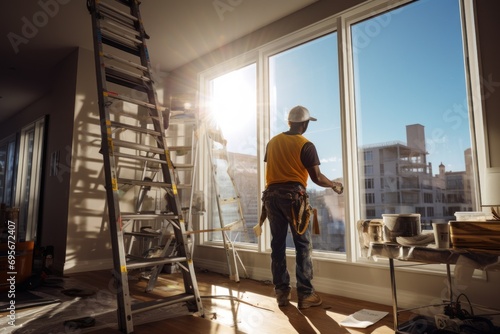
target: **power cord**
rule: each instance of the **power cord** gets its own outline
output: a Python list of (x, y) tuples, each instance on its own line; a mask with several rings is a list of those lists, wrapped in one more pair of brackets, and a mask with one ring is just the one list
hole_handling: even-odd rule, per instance
[[(444, 311), (445, 315), (453, 319), (456, 318), (463, 320), (474, 316), (474, 312), (472, 306), (472, 305), (469, 299), (465, 294), (461, 293), (461, 294), (457, 296), (456, 301), (454, 304), (452, 300), (448, 305), (445, 306)], [(467, 300), (468, 306), (469, 304), (470, 313), (466, 310), (461, 308), (460, 298), (463, 297)]]
[[(478, 334), (499, 333), (499, 328), (494, 326), (490, 319), (480, 316), (475, 316), (473, 308), (471, 303), (469, 299), (465, 294), (461, 293), (462, 294), (458, 295), (455, 302), (451, 301), (449, 304), (444, 307), (444, 313), (451, 319), (459, 319), (461, 322), (460, 329), (460, 333), (467, 334)], [(470, 311), (463, 309), (460, 302), (460, 297), (464, 297), (467, 301)]]

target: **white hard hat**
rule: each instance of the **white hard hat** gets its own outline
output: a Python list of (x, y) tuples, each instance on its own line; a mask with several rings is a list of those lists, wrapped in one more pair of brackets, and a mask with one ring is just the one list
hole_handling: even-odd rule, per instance
[(309, 112), (308, 109), (302, 106), (296, 106), (290, 110), (288, 117), (288, 121), (291, 122), (296, 122), (313, 121), (317, 121), (317, 119), (313, 117), (311, 117)]

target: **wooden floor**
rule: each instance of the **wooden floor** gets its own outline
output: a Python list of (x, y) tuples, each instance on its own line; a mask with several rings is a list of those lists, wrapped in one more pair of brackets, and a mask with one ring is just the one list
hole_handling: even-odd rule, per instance
[[(196, 275), (204, 309), (204, 318), (197, 314), (190, 314), (185, 307), (179, 305), (162, 310), (144, 312), (147, 321), (142, 321), (134, 315), (134, 334), (165, 333), (188, 334), (233, 333), (305, 334), (314, 333), (373, 333), (382, 334), (395, 333), (392, 329), (393, 323), (392, 310), (390, 306), (361, 301), (343, 297), (319, 293), (323, 300), (323, 305), (303, 310), (298, 310), (296, 293), (292, 289), (292, 302), (286, 307), (278, 308), (274, 295), (274, 289), (270, 282), (242, 279), (237, 283), (231, 280), (227, 276), (202, 270)], [(18, 333), (47, 331), (47, 328), (41, 329), (35, 325), (53, 321), (55, 325), (49, 328), (56, 330), (55, 326), (62, 326), (63, 320), (87, 316), (95, 316), (96, 326), (75, 331), (79, 333), (95, 333), (118, 334), (116, 315), (116, 302), (111, 271), (96, 271), (70, 275), (67, 279), (80, 284), (86, 290), (95, 292), (92, 296), (66, 299), (60, 304), (54, 304), (49, 311), (40, 312), (30, 309), (20, 315), (25, 324), (19, 329), (11, 332)], [(150, 300), (184, 291), (182, 279), (179, 274), (168, 275), (162, 274), (153, 293), (144, 293), (146, 281), (138, 279), (129, 281), (132, 297), (137, 300)], [(339, 324), (347, 316), (362, 309), (368, 309), (389, 312), (383, 319), (365, 329), (347, 328)], [(100, 303), (104, 305), (104, 300), (108, 300), (106, 317), (102, 318), (97, 311)], [(38, 317), (27, 321), (26, 317)]]
[[(203, 271), (196, 274), (203, 303), (205, 316), (185, 315), (155, 322), (134, 326), (134, 333), (187, 333), (191, 334), (196, 333), (204, 334), (215, 333), (262, 333), (283, 334), (298, 333), (302, 334), (313, 333), (376, 333), (380, 334), (395, 333), (392, 329), (393, 321), (391, 307), (332, 295), (320, 294), (323, 300), (323, 306), (301, 310), (297, 308), (297, 296), (292, 290), (292, 300), (290, 306), (279, 308), (276, 304), (273, 287), (270, 282), (242, 279), (237, 283), (231, 280), (225, 275)], [(362, 309), (369, 309), (390, 312), (387, 316), (375, 324), (365, 329), (346, 328), (338, 325), (345, 317)], [(77, 279), (95, 283), (96, 287), (106, 287), (109, 283), (109, 272), (91, 272), (74, 275)], [(146, 282), (131, 283), (131, 290), (135, 297), (148, 299), (149, 294), (142, 293)], [(164, 275), (159, 285), (170, 285), (183, 284), (179, 276), (175, 281), (171, 279), (173, 275)], [(94, 333), (119, 333), (119, 331), (108, 328), (91, 332)]]

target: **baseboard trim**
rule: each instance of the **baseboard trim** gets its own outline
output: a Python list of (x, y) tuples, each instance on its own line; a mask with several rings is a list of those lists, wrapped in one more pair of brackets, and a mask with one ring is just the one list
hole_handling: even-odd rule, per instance
[(108, 270), (113, 268), (113, 261), (110, 257), (109, 259), (102, 259), (86, 261), (68, 261), (63, 264), (64, 274), (69, 274), (83, 272), (103, 270)]

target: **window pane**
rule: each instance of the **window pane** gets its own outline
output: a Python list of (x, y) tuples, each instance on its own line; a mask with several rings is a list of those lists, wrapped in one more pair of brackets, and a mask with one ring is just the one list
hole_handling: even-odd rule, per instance
[[(327, 177), (342, 181), (341, 141), (338, 75), (337, 33), (332, 33), (325, 36), (282, 52), (269, 58), (270, 94), (270, 116), (271, 136), (288, 130), (287, 115), (289, 110), (296, 105), (301, 105), (309, 109), (312, 116), (318, 118), (318, 122), (311, 122), (304, 136), (315, 144), (321, 161), (321, 170)], [(330, 189), (325, 189), (316, 185), (309, 179), (308, 184), (308, 191), (312, 208), (317, 208), (321, 234), (313, 236), (313, 245), (315, 250), (345, 252), (344, 233), (345, 229), (344, 218), (344, 204), (343, 195), (339, 196)], [(287, 242), (287, 247), (293, 247), (293, 243), (290, 233)]]
[(6, 204), (6, 207), (11, 207), (12, 205), (14, 186), (13, 180), (14, 180), (15, 157), (16, 141), (15, 135), (10, 138), (2, 141), (0, 145), (0, 203)]
[[(211, 131), (215, 131), (223, 139), (223, 143), (214, 140), (213, 153), (217, 150), (227, 151), (227, 155), (219, 156), (213, 154), (218, 190), (221, 199), (227, 199), (234, 198), (239, 196), (240, 200), (221, 205), (222, 223), (226, 226), (239, 220), (239, 213), (238, 204), (241, 204), (244, 220), (244, 226), (228, 233), (230, 240), (238, 242), (257, 243), (257, 239), (251, 228), (257, 224), (258, 206), (260, 200), (258, 193), (257, 162), (257, 125), (256, 118), (257, 114), (256, 103), (256, 64), (252, 64), (211, 80), (211, 115), (214, 119), (211, 125)], [(211, 228), (219, 228), (221, 221), (215, 197), (211, 197), (212, 212)], [(210, 233), (210, 241), (222, 241), (222, 232)], [(211, 188), (211, 192), (216, 193), (215, 189)]]
[[(471, 145), (466, 90), (459, 4), (458, 0), (427, 1), (415, 2), (403, 7), (352, 25), (353, 54), (359, 169), (360, 179), (369, 178), (375, 181), (374, 189), (359, 189), (370, 195), (359, 197), (375, 201), (363, 203), (363, 218), (380, 218), (382, 213), (421, 213), (422, 227), (430, 228), (432, 220), (437, 218), (452, 219), (454, 212), (472, 210), (475, 206), (472, 195), (473, 183), (471, 164)], [(368, 150), (371, 156), (367, 158)]]

